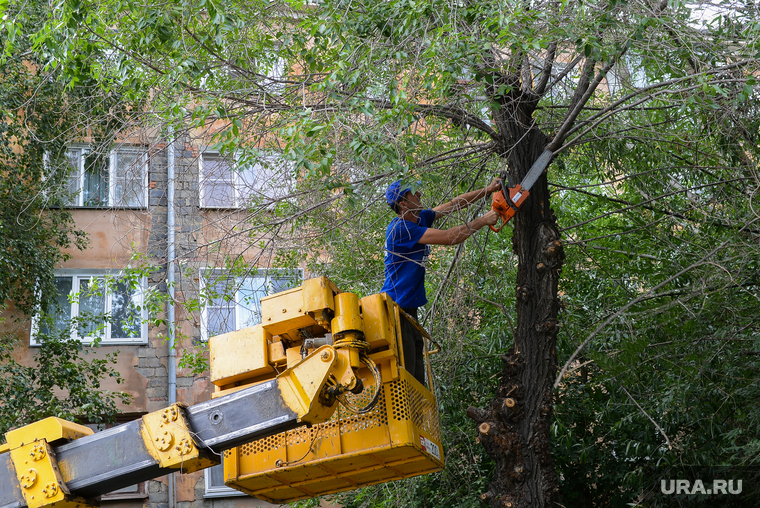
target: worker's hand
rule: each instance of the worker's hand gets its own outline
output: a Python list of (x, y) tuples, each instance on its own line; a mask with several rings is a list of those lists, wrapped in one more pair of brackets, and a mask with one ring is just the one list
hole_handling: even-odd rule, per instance
[(492, 210), (483, 215), (483, 219), (485, 219), (485, 225), (495, 225), (498, 221), (500, 217), (499, 213), (493, 210)]
[(501, 185), (498, 177), (496, 177), (486, 188), (487, 194), (491, 194), (495, 192), (497, 192), (501, 190)]

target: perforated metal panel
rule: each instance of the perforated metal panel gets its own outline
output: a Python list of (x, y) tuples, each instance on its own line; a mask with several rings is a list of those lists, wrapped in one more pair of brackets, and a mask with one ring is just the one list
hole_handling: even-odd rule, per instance
[(288, 433), (283, 433), (265, 438), (244, 445), (240, 448), (242, 455), (252, 455), (257, 453), (261, 453), (266, 451), (277, 450), (285, 447), (285, 440)]
[[(339, 423), (341, 434), (363, 431), (388, 425), (388, 420), (385, 408), (385, 402), (383, 397), (381, 396), (377, 405), (373, 411), (363, 415), (359, 415), (351, 413), (345, 408), (341, 406), (332, 419)], [(352, 394), (355, 400), (352, 401), (356, 406), (361, 407), (365, 405), (371, 400), (374, 390), (370, 393), (362, 393), (359, 397)], [(329, 425), (332, 421), (325, 424)]]
[(408, 398), (409, 412), (414, 425), (430, 436), (433, 441), (440, 443), (441, 437), (437, 408), (433, 401), (423, 396), (422, 393), (412, 387), (410, 383), (404, 382)]

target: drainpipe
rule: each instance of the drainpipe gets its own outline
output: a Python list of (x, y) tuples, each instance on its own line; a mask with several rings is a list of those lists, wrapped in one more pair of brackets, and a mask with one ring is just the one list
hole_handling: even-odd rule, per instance
[[(168, 196), (167, 215), (167, 285), (169, 299), (168, 306), (168, 334), (169, 338), (168, 345), (168, 396), (169, 404), (176, 404), (176, 361), (175, 338), (175, 305), (174, 300), (175, 292), (174, 288), (175, 276), (174, 270), (175, 252), (175, 162), (174, 127), (169, 125), (168, 133), (167, 156), (167, 192)], [(170, 473), (168, 477), (168, 508), (176, 508), (176, 490), (174, 473)]]

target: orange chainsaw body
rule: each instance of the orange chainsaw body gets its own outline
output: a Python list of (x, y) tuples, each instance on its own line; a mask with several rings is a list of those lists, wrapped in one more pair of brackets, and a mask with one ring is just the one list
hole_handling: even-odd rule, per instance
[(499, 232), (502, 227), (514, 216), (517, 210), (529, 195), (529, 191), (525, 189), (519, 184), (512, 187), (507, 188), (513, 206), (510, 206), (505, 197), (503, 191), (498, 192), (493, 194), (491, 209), (499, 213), (502, 220), (502, 224), (498, 229), (493, 226), (488, 226), (495, 232)]

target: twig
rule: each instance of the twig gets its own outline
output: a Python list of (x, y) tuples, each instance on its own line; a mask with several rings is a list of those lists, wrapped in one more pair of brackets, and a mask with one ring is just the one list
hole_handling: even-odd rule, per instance
[(655, 421), (638, 403), (632, 396), (628, 391), (623, 384), (618, 382), (617, 379), (613, 378), (615, 380), (630, 399), (637, 407), (652, 423), (658, 430), (664, 438), (668, 446), (668, 449), (672, 449), (671, 443), (668, 437), (662, 428)]

